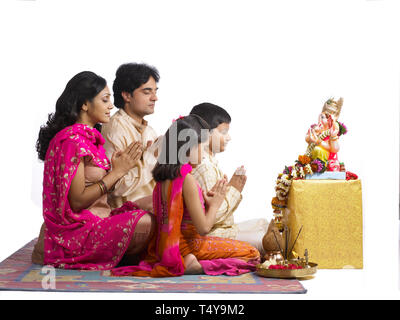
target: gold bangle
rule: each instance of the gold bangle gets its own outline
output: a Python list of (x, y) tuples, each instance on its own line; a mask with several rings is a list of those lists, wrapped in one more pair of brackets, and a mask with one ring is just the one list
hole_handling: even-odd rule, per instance
[(103, 195), (107, 193), (108, 191), (106, 186), (103, 180), (98, 181), (97, 183), (99, 186), (101, 190), (102, 194)]
[(104, 188), (101, 183), (97, 182), (96, 184), (100, 187), (101, 193), (102, 196), (103, 194), (104, 196), (105, 192)]
[(104, 181), (102, 180), (100, 180), (100, 182), (103, 186), (105, 190), (105, 193), (108, 193), (108, 189)]

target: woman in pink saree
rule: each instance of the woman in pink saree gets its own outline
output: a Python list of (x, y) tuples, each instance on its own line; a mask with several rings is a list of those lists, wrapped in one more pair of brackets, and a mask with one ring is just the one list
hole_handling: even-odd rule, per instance
[[(97, 128), (99, 123), (109, 122), (112, 106), (109, 90), (104, 79), (91, 72), (84, 71), (71, 78), (57, 102), (55, 114), (51, 114), (46, 125), (41, 128), (37, 145), (40, 160), (44, 160), (43, 199), (43, 209), (44, 225), (32, 257), (34, 262), (47, 264), (58, 268), (73, 269), (101, 270), (114, 268), (125, 257), (136, 254), (145, 248), (150, 240), (154, 224), (152, 216), (132, 202), (127, 202), (121, 207), (112, 211), (107, 202), (107, 193), (120, 178), (135, 165), (142, 153), (141, 143), (133, 143), (126, 149), (113, 154), (111, 161), (106, 157), (103, 146), (104, 140)], [(40, 257), (40, 248), (44, 250)]]
[(153, 176), (157, 183), (153, 193), (153, 207), (157, 226), (156, 231), (149, 245), (145, 259), (136, 266), (129, 266), (112, 269), (112, 274), (116, 276), (141, 276), (162, 277), (179, 276), (185, 274), (232, 275), (238, 275), (256, 270), (255, 265), (259, 263), (260, 257), (258, 250), (245, 242), (222, 238), (205, 236), (214, 224), (216, 217), (216, 212), (224, 199), (227, 183), (225, 179), (218, 181), (209, 193), (203, 194), (194, 177), (190, 174), (192, 167), (198, 165), (202, 158), (201, 154), (205, 143), (208, 143), (208, 127), (207, 123), (195, 114), (176, 120), (164, 136), (162, 149), (158, 162), (153, 170)]

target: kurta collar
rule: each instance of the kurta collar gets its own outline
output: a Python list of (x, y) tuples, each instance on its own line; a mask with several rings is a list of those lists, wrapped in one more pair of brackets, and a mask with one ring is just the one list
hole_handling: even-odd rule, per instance
[(131, 123), (132, 123), (135, 128), (141, 133), (143, 132), (148, 125), (148, 123), (147, 121), (143, 119), (141, 123), (136, 120), (127, 114), (125, 110), (123, 109), (119, 109), (118, 112), (122, 117)]

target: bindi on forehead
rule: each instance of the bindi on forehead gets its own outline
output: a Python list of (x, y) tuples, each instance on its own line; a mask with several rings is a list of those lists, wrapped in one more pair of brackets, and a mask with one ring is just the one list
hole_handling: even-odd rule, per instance
[(106, 86), (98, 93), (103, 96), (106, 95), (110, 95), (110, 91), (108, 87), (109, 86)]

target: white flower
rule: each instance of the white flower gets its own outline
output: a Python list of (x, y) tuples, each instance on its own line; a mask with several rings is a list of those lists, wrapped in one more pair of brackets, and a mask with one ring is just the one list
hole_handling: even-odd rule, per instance
[(276, 197), (277, 196), (279, 200), (285, 200), (286, 198), (286, 196), (287, 194), (281, 190), (280, 190), (276, 193)]
[(263, 263), (262, 264), (263, 267), (265, 268), (269, 268), (269, 266), (274, 265), (278, 264), (277, 263), (275, 259), (270, 259), (272, 260), (267, 260)]
[(311, 168), (310, 164), (307, 164), (305, 167), (305, 172), (308, 174), (313, 174), (312, 168)]
[(281, 182), (287, 186), (290, 186), (291, 184), (291, 180), (289, 179), (289, 175), (285, 174), (283, 177), (282, 175)]
[(286, 192), (288, 192), (290, 190), (290, 186), (284, 185), (286, 184), (280, 184), (282, 185), (278, 186)]

